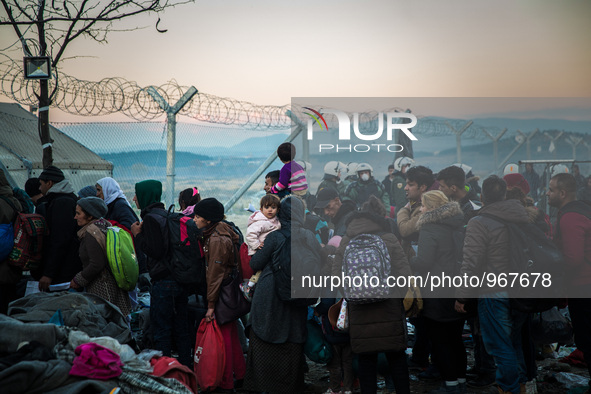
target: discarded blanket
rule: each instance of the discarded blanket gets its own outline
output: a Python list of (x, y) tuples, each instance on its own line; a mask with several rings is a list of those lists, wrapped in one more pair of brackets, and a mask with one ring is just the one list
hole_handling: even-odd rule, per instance
[(67, 337), (67, 333), (66, 329), (52, 324), (30, 323), (26, 324), (13, 318), (0, 314), (0, 353), (11, 353), (16, 352), (19, 346), (23, 342), (29, 342), (36, 341), (51, 349), (58, 343), (64, 341)]
[(131, 340), (131, 334), (126, 319), (117, 307), (102, 298), (92, 294), (63, 292), (51, 293), (42, 292), (33, 294), (10, 303), (8, 311), (9, 316), (26, 323), (47, 323), (58, 309), (61, 309), (65, 325), (87, 333), (90, 337), (109, 336), (124, 344)]

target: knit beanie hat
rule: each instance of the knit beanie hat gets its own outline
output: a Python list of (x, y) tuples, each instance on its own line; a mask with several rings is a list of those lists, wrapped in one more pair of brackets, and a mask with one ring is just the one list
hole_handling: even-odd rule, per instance
[(507, 184), (507, 188), (518, 188), (522, 190), (526, 196), (530, 191), (530, 187), (527, 181), (522, 174), (518, 173), (512, 173), (504, 176), (503, 178)]
[(152, 204), (161, 202), (162, 190), (162, 182), (155, 180), (147, 180), (135, 184), (135, 191), (140, 210), (141, 209), (144, 209)]
[(64, 173), (58, 168), (54, 166), (50, 166), (43, 170), (39, 177), (39, 180), (48, 181), (60, 182), (64, 180), (65, 178)]
[(39, 188), (40, 187), (40, 183), (38, 178), (30, 178), (26, 181), (25, 186), (25, 192), (31, 197), (41, 194), (41, 192)]
[(78, 200), (77, 204), (81, 207), (83, 211), (95, 218), (102, 218), (107, 214), (108, 210), (107, 206), (103, 200), (97, 197), (86, 197)]
[(91, 197), (96, 197), (97, 191), (95, 187), (91, 185), (89, 185), (79, 190), (78, 195), (80, 198)]
[(194, 210), (194, 214), (207, 220), (213, 222), (219, 222), (224, 219), (224, 207), (217, 199), (213, 198), (206, 198), (195, 205)]

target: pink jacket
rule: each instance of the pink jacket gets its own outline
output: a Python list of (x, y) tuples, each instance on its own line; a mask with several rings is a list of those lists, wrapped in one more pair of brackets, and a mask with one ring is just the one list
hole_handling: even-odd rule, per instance
[(277, 217), (270, 219), (266, 218), (260, 211), (257, 211), (249, 217), (246, 238), (246, 242), (248, 246), (248, 255), (250, 256), (254, 255), (256, 251), (270, 232), (280, 229), (281, 226)]

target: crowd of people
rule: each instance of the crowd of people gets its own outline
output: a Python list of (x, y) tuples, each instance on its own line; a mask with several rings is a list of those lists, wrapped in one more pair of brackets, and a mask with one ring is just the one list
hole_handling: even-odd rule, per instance
[[(235, 275), (243, 274), (240, 290), (252, 306), (245, 328), (250, 341), (245, 359), (239, 338), (240, 325), (235, 321), (220, 325), (225, 350), (225, 366), (218, 392), (232, 392), (239, 388), (255, 392), (284, 393), (303, 391), (306, 365), (304, 355), (310, 309), (317, 316), (332, 350), (329, 394), (353, 392), (353, 357), (358, 359), (357, 375), (362, 393), (376, 393), (378, 354), (383, 353), (389, 366), (385, 379), (398, 394), (410, 393), (409, 368), (419, 368), (423, 377), (439, 376), (443, 383), (436, 393), (465, 393), (468, 386), (483, 387), (495, 384), (493, 391), (501, 393), (535, 392), (535, 347), (529, 334), (531, 315), (515, 308), (505, 287), (457, 287), (450, 292), (433, 293), (422, 300), (422, 308), (409, 309), (404, 301), (408, 289), (391, 289), (387, 298), (358, 300), (346, 297), (348, 330), (338, 329), (328, 316), (332, 306), (341, 304), (340, 298), (322, 298), (312, 305), (282, 300), (276, 290), (277, 261), (286, 242), (295, 240), (319, 260), (323, 274), (339, 276), (352, 266), (353, 243), (368, 235), (383, 256), (387, 276), (435, 275), (456, 272), (460, 275), (498, 274), (512, 272), (508, 223), (519, 225), (532, 224), (556, 244), (564, 257), (565, 287), (569, 288), (568, 306), (574, 330), (576, 346), (583, 352), (591, 373), (591, 299), (591, 241), (591, 177), (584, 178), (577, 167), (572, 172), (552, 175), (549, 185), (544, 185), (530, 163), (523, 174), (516, 172), (486, 178), (480, 185), (468, 166), (456, 164), (435, 172), (407, 157), (397, 158), (382, 181), (378, 181), (370, 163), (327, 162), (322, 181), (316, 191), (311, 191), (305, 168), (295, 161), (295, 146), (285, 142), (276, 150), (284, 167), (266, 174), (261, 208), (250, 216), (243, 245), (241, 232), (225, 218), (224, 205), (214, 198), (203, 198), (197, 187), (181, 191), (178, 202), (182, 212), (197, 228), (196, 264), (204, 264), (205, 282), (200, 290), (179, 281), (171, 269), (165, 205), (161, 202), (163, 184), (155, 179), (137, 182), (132, 200), (140, 214), (139, 218), (114, 178), (103, 178), (76, 193), (62, 171), (52, 165), (24, 185), (25, 199), (8, 185), (5, 175), (0, 171), (0, 224), (12, 223), (30, 205), (46, 220), (47, 232), (41, 264), (30, 272), (43, 292), (52, 284), (69, 282), (71, 289), (95, 294), (113, 303), (126, 316), (132, 311), (129, 293), (118, 287), (108, 265), (105, 244), (107, 227), (117, 224), (133, 235), (140, 274), (149, 279), (150, 321), (154, 348), (192, 368), (193, 362), (187, 302), (192, 293), (200, 294), (206, 309), (204, 321), (215, 321), (221, 288)], [(4, 261), (0, 262), (0, 313), (7, 313), (9, 303), (18, 297), (22, 271)], [(469, 369), (462, 334), (467, 320), (471, 328), (475, 346), (475, 363)], [(550, 205), (558, 210), (555, 223), (534, 204), (544, 188)], [(407, 316), (416, 329), (412, 357), (407, 358)], [(297, 259), (306, 250), (292, 250), (292, 259)]]

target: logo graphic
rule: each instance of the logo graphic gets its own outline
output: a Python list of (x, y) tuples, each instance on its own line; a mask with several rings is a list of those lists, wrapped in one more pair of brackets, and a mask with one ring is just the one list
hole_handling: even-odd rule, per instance
[(303, 108), (313, 112), (316, 116), (315, 116), (312, 114), (305, 112), (303, 113), (313, 118), (320, 127), (322, 131), (322, 125), (319, 120), (318, 118), (320, 118), (324, 124), (326, 128), (327, 131), (328, 129), (328, 127), (326, 122), (324, 118), (321, 113), (318, 112), (311, 108), (307, 107), (303, 107)]
[[(417, 124), (417, 120), (416, 116), (410, 113), (389, 112), (385, 114), (381, 112), (377, 116), (378, 124), (377, 131), (372, 134), (361, 133), (360, 128), (360, 117), (359, 113), (353, 113), (352, 120), (346, 112), (332, 109), (324, 109), (323, 112), (333, 114), (337, 119), (339, 127), (338, 136), (338, 141), (351, 141), (351, 129), (352, 129), (356, 139), (375, 142), (370, 144), (341, 145), (337, 144), (327, 144), (323, 143), (319, 144), (319, 152), (330, 151), (368, 152), (370, 150), (386, 150), (389, 152), (400, 152), (404, 149), (402, 145), (398, 144), (390, 144), (376, 143), (384, 135), (384, 129), (386, 129), (386, 137), (387, 141), (394, 141), (394, 130), (400, 130), (411, 140), (416, 141), (417, 139), (410, 130)], [(314, 123), (318, 124), (321, 130), (328, 130), (328, 126), (323, 114), (309, 107), (302, 107), (311, 112), (303, 112), (310, 117), (307, 123), (307, 138), (309, 141), (313, 140), (314, 128)], [(386, 127), (384, 127), (384, 117), (386, 120)], [(401, 123), (406, 120), (409, 123)]]
[[(405, 133), (409, 139), (416, 141), (417, 139), (410, 131), (417, 123), (417, 119), (415, 115), (410, 113), (387, 112), (386, 115), (386, 134), (389, 141), (393, 141), (393, 131), (398, 129)], [(359, 126), (359, 113), (353, 113), (353, 131), (356, 137), (361, 140), (372, 141), (381, 138), (384, 130), (384, 114), (380, 112), (378, 115), (378, 129), (375, 134), (371, 135), (361, 133)], [(338, 121), (339, 127), (339, 140), (351, 140), (351, 121), (348, 115), (342, 111), (330, 109), (325, 109), (324, 113), (331, 113), (335, 115)], [(307, 136), (309, 140), (313, 140), (313, 125), (312, 119), (314, 119), (322, 129), (321, 119), (328, 131), (328, 126), (322, 114), (308, 107), (303, 107), (315, 114), (305, 113), (312, 118), (308, 121)], [(409, 119), (410, 123), (393, 123), (394, 120), (400, 121), (403, 119)]]

